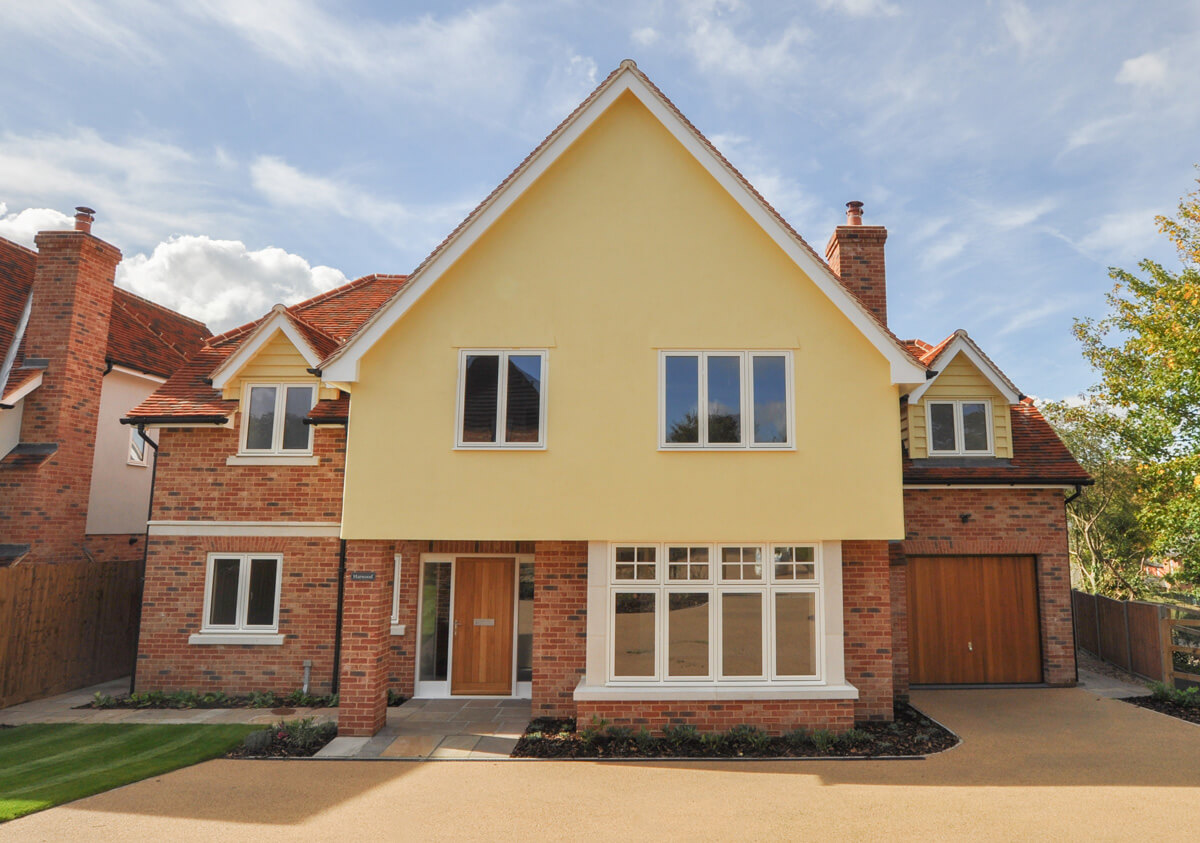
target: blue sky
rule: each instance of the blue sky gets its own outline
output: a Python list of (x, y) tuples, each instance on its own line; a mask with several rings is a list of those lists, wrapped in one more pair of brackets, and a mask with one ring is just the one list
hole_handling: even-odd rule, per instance
[(206, 0), (177, 4), (155, 0), (43, 0), (0, 5), (0, 234), (30, 244), (37, 228), (59, 227), (77, 203), (97, 208), (96, 232), (125, 253), (117, 283), (224, 328), (368, 272), (407, 272), (623, 58), (632, 57), (818, 250), (852, 198), (866, 202), (866, 222), (887, 225), (890, 321), (897, 334), (935, 340), (964, 327), (1025, 392), (1049, 399), (1073, 395), (1094, 380), (1071, 334), (1071, 318), (1103, 313), (1109, 266), (1133, 267), (1143, 257), (1178, 263), (1152, 222), (1193, 186), (1200, 150), (1200, 8), (1198, 0), (923, 2), (868, 0), (601, 2), (400, 3)]

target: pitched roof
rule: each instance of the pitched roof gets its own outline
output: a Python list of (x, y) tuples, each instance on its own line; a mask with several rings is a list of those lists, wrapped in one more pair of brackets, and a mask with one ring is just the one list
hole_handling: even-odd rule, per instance
[(168, 377), (183, 365), (189, 356), (200, 348), (211, 333), (204, 324), (120, 288), (115, 288), (113, 299), (106, 356), (112, 363), (164, 378)]
[(357, 380), (357, 359), (390, 328), (460, 254), (530, 185), (617, 97), (628, 91), (638, 98), (778, 244), (854, 324), (890, 360), (894, 382), (914, 382), (921, 377), (919, 361), (915, 367), (906, 349), (881, 320), (849, 289), (818, 254), (631, 60), (625, 60), (503, 180), (415, 269), (408, 285), (361, 325), (358, 332), (319, 365), (333, 381)]
[[(105, 357), (114, 364), (165, 379), (182, 366), (189, 355), (201, 347), (210, 333), (204, 324), (120, 288), (114, 288), (109, 330)], [(8, 353), (34, 282), (38, 253), (0, 237), (0, 361)], [(40, 374), (40, 370), (22, 369), (24, 340), (22, 335), (6, 385), (0, 385), (0, 396), (11, 394)]]
[(940, 375), (940, 368), (948, 364), (960, 353), (964, 354), (986, 379), (1012, 403), (1016, 403), (1024, 397), (1022, 393), (1004, 373), (982, 350), (963, 329), (959, 329), (934, 347), (919, 340), (906, 340), (905, 347), (923, 364), (930, 368), (931, 376), (908, 395), (911, 401), (918, 401)]
[(1079, 464), (1031, 400), (1026, 398), (1011, 407), (1011, 431), (1014, 455), (1010, 461), (991, 458), (932, 458), (913, 460), (906, 457), (903, 462), (904, 484), (1004, 484), (1040, 484), (1087, 485), (1092, 483), (1091, 477)]
[[(213, 337), (178, 371), (154, 393), (129, 413), (126, 419), (135, 423), (224, 423), (237, 408), (238, 401), (223, 399), (220, 390), (214, 388), (210, 381), (212, 374), (254, 334), (256, 328), (280, 311), (273, 310), (261, 318)], [(334, 348), (352, 334), (365, 319), (405, 284), (407, 276), (376, 274), (364, 277), (282, 310), (291, 322), (316, 348)], [(326, 402), (319, 402), (313, 413)]]

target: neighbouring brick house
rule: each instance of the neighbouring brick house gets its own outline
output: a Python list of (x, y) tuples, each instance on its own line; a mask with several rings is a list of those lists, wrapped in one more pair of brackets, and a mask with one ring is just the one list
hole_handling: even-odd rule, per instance
[(121, 425), (119, 419), (163, 384), (210, 335), (203, 324), (114, 286), (114, 274), (122, 255), (117, 248), (91, 234), (92, 210), (80, 207), (73, 230), (39, 232), (34, 251), (0, 237), (0, 564), (76, 559), (140, 559), (154, 467), (153, 451), (137, 432)]
[(125, 421), (160, 430), (160, 476), (153, 503), (138, 674), (139, 689), (293, 690), (309, 675), (313, 691), (339, 690), (341, 733), (369, 735), (383, 726), (387, 690), (418, 696), (474, 695), (531, 697), (535, 713), (649, 725), (687, 721), (712, 730), (750, 722), (775, 731), (797, 727), (847, 729), (857, 720), (887, 720), (911, 683), (1074, 682), (1063, 492), (1090, 481), (1033, 407), (961, 331), (936, 346), (898, 339), (887, 327), (883, 227), (861, 225), (861, 202), (834, 232), (824, 262), (630, 61), (611, 74), (410, 276), (370, 276), (213, 339)]

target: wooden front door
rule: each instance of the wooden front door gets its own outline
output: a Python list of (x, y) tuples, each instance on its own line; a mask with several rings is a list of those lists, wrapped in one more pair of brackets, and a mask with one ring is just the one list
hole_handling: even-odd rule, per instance
[(463, 695), (511, 695), (513, 668), (513, 615), (515, 570), (513, 558), (457, 558), (455, 563), (453, 641), (451, 676), (451, 693)]
[(986, 556), (940, 557), (909, 557), (907, 576), (908, 616), (910, 647), (910, 676), (912, 684), (970, 684), (1031, 683), (1042, 682), (1042, 667), (1035, 557), (1023, 556)]

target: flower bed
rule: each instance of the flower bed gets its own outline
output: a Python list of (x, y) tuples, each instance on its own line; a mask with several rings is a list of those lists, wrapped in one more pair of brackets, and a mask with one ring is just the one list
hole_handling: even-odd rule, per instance
[(1200, 692), (1197, 688), (1177, 689), (1160, 682), (1153, 682), (1151, 686), (1151, 695), (1142, 697), (1126, 698), (1126, 702), (1166, 714), (1193, 723), (1200, 724)]
[(296, 720), (283, 721), (267, 729), (258, 730), (246, 736), (242, 744), (229, 751), (225, 757), (230, 758), (300, 758), (313, 756), (337, 735), (337, 725), (332, 722), (319, 722), (314, 716)]
[(690, 726), (672, 726), (655, 735), (646, 729), (637, 731), (597, 721), (579, 730), (573, 719), (538, 718), (532, 721), (512, 753), (513, 757), (548, 758), (768, 758), (919, 756), (942, 751), (958, 744), (958, 737), (908, 705), (896, 703), (894, 722), (864, 724), (841, 735), (822, 730), (812, 731), (799, 729), (780, 736), (771, 736), (754, 726), (739, 726), (725, 733), (702, 733)]
[[(219, 692), (203, 692), (190, 691), (168, 692), (152, 691), (113, 696), (97, 692), (92, 700), (76, 708), (108, 709), (112, 708), (129, 709), (208, 709), (253, 708), (273, 709), (288, 708), (333, 708), (339, 705), (339, 695), (310, 695), (298, 690), (283, 696), (271, 692), (256, 692), (246, 695), (229, 695)], [(408, 698), (389, 689), (388, 694), (388, 707), (401, 706)]]

